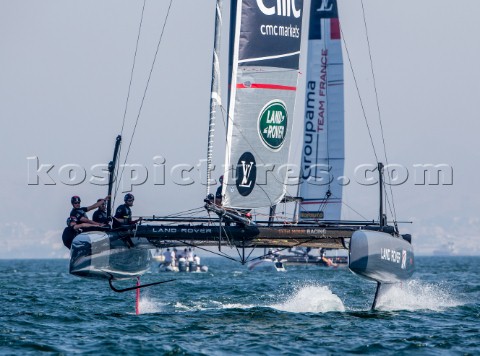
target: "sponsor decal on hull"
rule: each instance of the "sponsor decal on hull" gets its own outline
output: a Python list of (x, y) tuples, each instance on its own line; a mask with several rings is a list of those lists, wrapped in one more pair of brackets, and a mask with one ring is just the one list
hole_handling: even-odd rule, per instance
[(212, 229), (200, 228), (160, 228), (162, 227), (154, 228), (156, 227), (152, 228), (152, 232), (157, 233), (163, 233), (174, 234), (178, 233), (189, 234), (210, 234), (212, 233)]
[(401, 259), (402, 253), (398, 251), (392, 249), (386, 248), (381, 248), (381, 251), (380, 256), (382, 260), (388, 261), (394, 263), (399, 264), (401, 263)]

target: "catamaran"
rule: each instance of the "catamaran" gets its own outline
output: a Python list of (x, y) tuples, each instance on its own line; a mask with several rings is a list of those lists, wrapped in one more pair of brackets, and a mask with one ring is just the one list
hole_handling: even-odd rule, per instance
[[(212, 68), (211, 113), (208, 123), (209, 131), (207, 143), (207, 181), (211, 182), (214, 128), (216, 115), (223, 110), (228, 120), (225, 160), (225, 168), (221, 204), (215, 201), (208, 186), (204, 203), (205, 213), (203, 217), (144, 217), (142, 224), (126, 228), (85, 231), (75, 237), (71, 246), (70, 273), (82, 277), (106, 279), (114, 290), (121, 291), (144, 287), (140, 286), (119, 290), (112, 285), (115, 280), (135, 278), (147, 272), (150, 262), (150, 249), (184, 246), (215, 249), (219, 255), (226, 246), (238, 251), (238, 261), (243, 264), (258, 258), (251, 255), (255, 249), (283, 249), (302, 247), (349, 250), (349, 270), (378, 284), (372, 308), (388, 286), (410, 278), (414, 270), (414, 254), (410, 235), (401, 235), (396, 226), (389, 226), (383, 212), (383, 165), (378, 162), (380, 204), (378, 218), (370, 221), (341, 221), (342, 187), (324, 183), (325, 174), (342, 176), (344, 159), (343, 76), (341, 34), (336, 0), (230, 0), (230, 24), (222, 19), (222, 0), (216, 0), (216, 27)], [(289, 163), (292, 132), (296, 106), (301, 101), (305, 103), (303, 152), (300, 185), (297, 196), (289, 196)], [(230, 39), (227, 106), (220, 90), (220, 34), (227, 31)], [(283, 201), (296, 205), (292, 220), (275, 219), (275, 207)], [(306, 87), (298, 87), (300, 57), (307, 54)], [(116, 141), (113, 159), (109, 165), (111, 194), (121, 136)], [(269, 209), (269, 219), (252, 219), (248, 213), (253, 209)], [(106, 210), (111, 216), (111, 206)]]

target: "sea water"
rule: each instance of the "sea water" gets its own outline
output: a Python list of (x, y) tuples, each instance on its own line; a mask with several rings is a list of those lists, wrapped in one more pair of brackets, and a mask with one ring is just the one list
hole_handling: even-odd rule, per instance
[[(135, 314), (135, 292), (114, 293), (106, 281), (88, 280), (68, 275), (68, 260), (0, 260), (0, 354), (63, 354), (86, 353), (94, 354), (251, 355), (351, 354), (364, 353), (388, 355), (407, 354), (435, 355), (465, 354), (480, 355), (480, 257), (417, 257), (416, 272), (410, 281), (390, 290), (378, 304), (378, 310), (370, 310), (375, 290), (375, 283), (356, 277), (346, 268), (327, 268), (315, 266), (287, 266), (287, 272), (249, 271), (246, 266), (225, 259), (203, 258), (210, 270), (206, 273), (150, 273), (142, 278), (142, 284), (175, 277), (175, 281), (142, 290), (139, 304), (140, 314)], [(116, 287), (130, 287), (134, 282), (118, 282)]]

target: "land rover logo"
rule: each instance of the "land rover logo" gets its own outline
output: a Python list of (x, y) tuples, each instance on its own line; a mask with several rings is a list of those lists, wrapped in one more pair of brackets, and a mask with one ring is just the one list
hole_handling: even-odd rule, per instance
[(262, 140), (267, 147), (275, 151), (279, 150), (282, 146), (285, 140), (287, 128), (287, 112), (285, 103), (279, 100), (272, 100), (263, 107), (258, 119), (258, 124), (259, 134)]
[(243, 196), (248, 196), (252, 191), (255, 185), (256, 179), (256, 164), (254, 156), (249, 152), (244, 152), (238, 161), (236, 171), (236, 186), (239, 193)]

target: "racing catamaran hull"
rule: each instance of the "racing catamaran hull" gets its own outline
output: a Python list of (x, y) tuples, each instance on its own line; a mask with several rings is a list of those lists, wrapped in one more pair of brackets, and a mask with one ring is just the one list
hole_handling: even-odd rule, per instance
[(360, 276), (377, 282), (377, 287), (372, 306), (372, 310), (376, 308), (379, 300), (387, 293), (391, 286), (398, 284), (410, 278), (414, 272), (414, 255), (412, 243), (406, 240), (403, 236), (395, 236), (385, 232), (364, 230), (355, 231), (350, 241), (349, 256), (349, 267), (352, 272)]
[(148, 249), (132, 248), (131, 244), (123, 237), (117, 233), (96, 231), (91, 231), (80, 234), (76, 236), (71, 246), (70, 273), (82, 277), (101, 279), (130, 279), (141, 275), (147, 272), (149, 268), (151, 260), (151, 256)]
[(349, 258), (349, 267), (351, 271), (365, 278), (376, 281), (380, 283), (397, 283), (405, 280), (411, 277), (414, 271), (414, 254), (412, 245), (401, 237), (396, 237), (384, 232), (363, 230), (359, 230), (354, 232), (350, 241)]
[(256, 248), (267, 247), (286, 248), (296, 246), (303, 246), (315, 248), (347, 248), (350, 237), (357, 227), (353, 226), (339, 227), (322, 227), (305, 225), (301, 226), (259, 226), (255, 224), (244, 226), (240, 224), (229, 226), (219, 226), (217, 220), (217, 225), (143, 225), (127, 230), (99, 231), (87, 231), (76, 236), (71, 247), (70, 273), (77, 276), (101, 279), (130, 279), (141, 275), (147, 271), (151, 262), (150, 249), (177, 246), (213, 246), (218, 247), (225, 246), (241, 248)]

